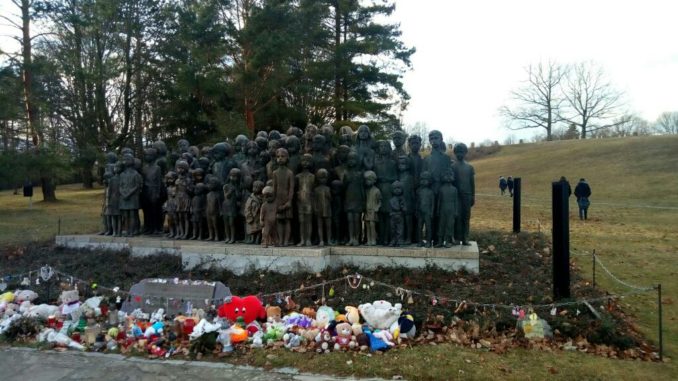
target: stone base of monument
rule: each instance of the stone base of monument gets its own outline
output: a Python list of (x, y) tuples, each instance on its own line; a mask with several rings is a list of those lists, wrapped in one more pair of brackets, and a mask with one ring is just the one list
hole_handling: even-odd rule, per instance
[(451, 248), (423, 248), (412, 246), (395, 248), (389, 247), (351, 246), (313, 247), (274, 247), (264, 248), (256, 245), (230, 244), (215, 242), (180, 240), (146, 236), (136, 237), (114, 237), (94, 235), (64, 235), (55, 237), (56, 245), (65, 247), (113, 250), (129, 250), (132, 256), (144, 256), (162, 253), (181, 257), (184, 269), (207, 268), (214, 266), (227, 269), (239, 275), (250, 270), (269, 270), (287, 273), (302, 271), (318, 272), (328, 267), (338, 267), (346, 265), (355, 265), (362, 269), (372, 269), (380, 266), (389, 267), (424, 268), (428, 266), (434, 266), (451, 271), (463, 269), (475, 273), (479, 273), (479, 252), (477, 243), (472, 241), (470, 246), (455, 246)]

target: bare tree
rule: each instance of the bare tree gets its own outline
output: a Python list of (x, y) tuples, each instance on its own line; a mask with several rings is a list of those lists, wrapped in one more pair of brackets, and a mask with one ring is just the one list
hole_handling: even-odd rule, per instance
[(559, 88), (561, 83), (568, 71), (567, 67), (550, 61), (546, 63), (540, 63), (535, 66), (531, 65), (526, 68), (528, 78), (522, 87), (512, 92), (512, 99), (516, 103), (515, 107), (504, 106), (499, 111), (508, 121), (508, 128), (513, 130), (533, 128), (544, 128), (546, 133), (546, 140), (552, 140), (552, 130), (554, 125), (560, 121), (559, 110), (564, 100), (560, 94)]
[(663, 112), (658, 118), (654, 125), (655, 129), (660, 133), (665, 134), (678, 134), (678, 112)]
[(606, 78), (602, 68), (591, 62), (576, 64), (569, 72), (564, 90), (564, 96), (567, 101), (567, 112), (563, 114), (563, 119), (579, 128), (582, 140), (586, 138), (589, 133), (627, 123), (623, 110), (622, 93), (616, 90)]

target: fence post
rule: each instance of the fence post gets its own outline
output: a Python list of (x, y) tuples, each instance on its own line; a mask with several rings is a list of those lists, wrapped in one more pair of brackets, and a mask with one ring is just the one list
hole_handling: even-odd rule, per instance
[(518, 234), (521, 230), (521, 179), (522, 178), (518, 177), (514, 179), (513, 208), (513, 232)]
[(552, 210), (553, 226), (552, 230), (553, 252), (553, 290), (554, 300), (564, 299), (570, 297), (569, 239), (569, 196), (566, 182), (552, 182)]
[(594, 290), (596, 286), (596, 257), (595, 248), (592, 253), (592, 283)]
[(661, 283), (657, 285), (658, 301), (658, 312), (659, 334), (659, 357), (660, 361), (663, 361), (663, 329), (662, 308), (661, 287)]
[(58, 224), (57, 235), (61, 235), (61, 217), (59, 217), (58, 220)]

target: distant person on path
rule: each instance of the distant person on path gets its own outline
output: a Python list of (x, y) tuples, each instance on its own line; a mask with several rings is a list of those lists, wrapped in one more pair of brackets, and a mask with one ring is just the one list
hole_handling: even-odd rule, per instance
[(506, 178), (505, 178), (502, 176), (500, 176), (499, 179), (499, 186), (502, 197), (504, 195), (508, 185), (507, 182)]
[(579, 215), (581, 220), (587, 220), (587, 214), (588, 208), (590, 204), (589, 198), (591, 194), (591, 189), (589, 185), (584, 178), (581, 178), (579, 182), (575, 188), (575, 194), (579, 208)]
[(513, 197), (514, 181), (512, 177), (510, 175), (507, 180), (507, 185), (510, 197)]
[(562, 183), (568, 184), (567, 185), (568, 192), (568, 196), (569, 198), (572, 194), (572, 190), (570, 185), (565, 176), (561, 176), (560, 180), (558, 180)]

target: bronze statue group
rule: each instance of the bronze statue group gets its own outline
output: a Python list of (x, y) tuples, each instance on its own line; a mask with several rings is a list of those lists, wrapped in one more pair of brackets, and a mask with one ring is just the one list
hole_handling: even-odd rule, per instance
[[(464, 160), (468, 149), (462, 142), (453, 146), (454, 159), (447, 154), (440, 131), (430, 131), (431, 153), (423, 158), (420, 154), (422, 137), (395, 130), (390, 140), (374, 140), (368, 126), (362, 124), (355, 133), (350, 127), (341, 127), (337, 134), (331, 126), (318, 127), (310, 125), (304, 130), (291, 126), (284, 135), (277, 131), (260, 131), (252, 141), (242, 134), (233, 141), (197, 148), (184, 139), (180, 139), (175, 150), (169, 152), (164, 142), (157, 141), (143, 151), (143, 161), (135, 158), (132, 149), (124, 148), (119, 156), (108, 152), (103, 176), (106, 187), (103, 209), (103, 235), (165, 234), (169, 238), (235, 242), (267, 246), (382, 245), (394, 246), (409, 245), (448, 247), (458, 244), (469, 245), (470, 212), (475, 200), (474, 168)], [(140, 223), (139, 208), (143, 211), (143, 229)]]

